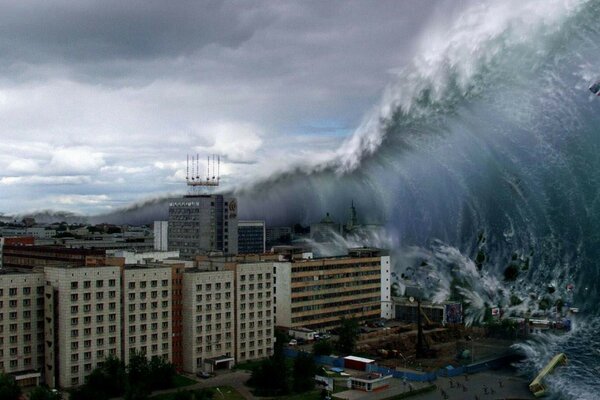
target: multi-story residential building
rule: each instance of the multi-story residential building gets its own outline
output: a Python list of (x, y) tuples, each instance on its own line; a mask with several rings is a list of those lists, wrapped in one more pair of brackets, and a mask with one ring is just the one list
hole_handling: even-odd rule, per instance
[(259, 262), (257, 263), (238, 263), (225, 267), (234, 271), (235, 293), (235, 357), (237, 363), (266, 357), (272, 355), (274, 335), (274, 321), (273, 280), (273, 262)]
[(179, 250), (181, 257), (191, 259), (197, 255), (212, 252), (220, 252), (224, 254), (236, 254), (238, 250), (238, 228), (237, 203), (235, 198), (221, 195), (190, 195), (171, 200), (169, 205), (168, 250)]
[(266, 235), (265, 228), (265, 221), (238, 221), (238, 254), (260, 254), (265, 252)]
[(105, 266), (75, 268), (63, 267), (45, 267), (45, 380), (49, 386), (71, 387), (83, 384), (86, 376), (109, 356), (119, 357), (122, 353), (121, 336), (121, 267)]
[(225, 367), (230, 368), (235, 361), (234, 356), (234, 310), (234, 272), (226, 270), (211, 271), (194, 268), (185, 270), (183, 274), (183, 346), (186, 350), (183, 355), (183, 370), (192, 374), (201, 371), (212, 372), (213, 369)]
[(106, 256), (104, 250), (82, 249), (68, 248), (61, 246), (36, 246), (16, 244), (5, 244), (2, 253), (4, 268), (32, 269), (36, 267), (56, 266), (61, 265), (61, 266), (68, 265), (75, 266), (104, 264)]
[(44, 274), (33, 272), (1, 272), (0, 277), (0, 371), (13, 375), (19, 384), (26, 386), (38, 384), (41, 376), (40, 372), (44, 364)]
[(154, 251), (168, 251), (168, 221), (154, 221), (154, 227), (153, 225), (154, 235)]
[(388, 318), (392, 317), (391, 295), (390, 258), (377, 249), (362, 248), (350, 250), (349, 256), (309, 259), (293, 259), (287, 262), (275, 262), (276, 325), (288, 328), (298, 328), (303, 327), (320, 330), (330, 329), (339, 326), (340, 317), (350, 317), (362, 320), (384, 317)]
[(170, 361), (172, 357), (172, 269), (170, 265), (155, 264), (151, 265), (139, 266), (126, 265), (122, 273), (122, 291), (123, 339), (121, 359), (127, 364), (133, 352), (145, 354), (148, 358), (157, 357), (163, 357)]

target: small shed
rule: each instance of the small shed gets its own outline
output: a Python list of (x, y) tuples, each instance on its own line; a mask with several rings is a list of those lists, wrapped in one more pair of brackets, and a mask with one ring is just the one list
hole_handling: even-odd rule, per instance
[(356, 376), (350, 378), (351, 388), (355, 390), (360, 390), (368, 392), (377, 391), (385, 389), (389, 387), (392, 375), (385, 376), (379, 373), (367, 373), (362, 375)]
[(375, 360), (365, 358), (361, 357), (352, 356), (344, 357), (344, 367), (346, 368), (363, 371), (367, 371), (367, 366), (375, 362)]

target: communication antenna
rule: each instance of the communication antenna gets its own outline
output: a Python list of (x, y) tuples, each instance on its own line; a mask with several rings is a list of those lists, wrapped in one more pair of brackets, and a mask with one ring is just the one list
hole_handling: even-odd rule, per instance
[(220, 178), (220, 155), (213, 154), (212, 157), (208, 154), (207, 159), (206, 179), (200, 177), (200, 170), (199, 153), (197, 153), (195, 157), (191, 155), (191, 167), (192, 173), (190, 177), (190, 154), (187, 155), (186, 172), (186, 182), (188, 186), (192, 187), (192, 189), (196, 189), (204, 187), (209, 188), (219, 186)]

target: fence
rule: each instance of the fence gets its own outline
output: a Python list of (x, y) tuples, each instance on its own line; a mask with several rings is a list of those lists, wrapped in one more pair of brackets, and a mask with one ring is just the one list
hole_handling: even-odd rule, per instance
[[(518, 359), (520, 356), (513, 353), (507, 353), (499, 357), (466, 366), (462, 366), (450, 369), (443, 368), (432, 372), (420, 373), (405, 371), (400, 371), (375, 364), (368, 364), (367, 371), (380, 373), (384, 375), (391, 375), (395, 378), (412, 381), (423, 382), (430, 382), (435, 380), (439, 377), (454, 377), (466, 374), (479, 372), (490, 369), (497, 368), (511, 361)], [(314, 356), (315, 363), (325, 365), (342, 368), (344, 367), (344, 360), (342, 357), (320, 356)], [(290, 348), (284, 348), (284, 356), (291, 358), (296, 358), (300, 352)], [(305, 354), (312, 354), (305, 352), (301, 352)]]

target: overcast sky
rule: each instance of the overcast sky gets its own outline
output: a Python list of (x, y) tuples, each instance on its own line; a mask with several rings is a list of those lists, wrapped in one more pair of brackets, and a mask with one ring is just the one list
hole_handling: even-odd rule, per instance
[(331, 1), (275, 1), (231, 2), (209, 1), (0, 1), (0, 213), (13, 213), (49, 209), (98, 214), (152, 196), (184, 191), (186, 153), (222, 154), (222, 177), (228, 185), (267, 174), (268, 168), (281, 169), (303, 160), (314, 162), (330, 156), (376, 104), (396, 72), (412, 58), (416, 41), (433, 17), (449, 10), (448, 2), (428, 0), (339, 2)]

